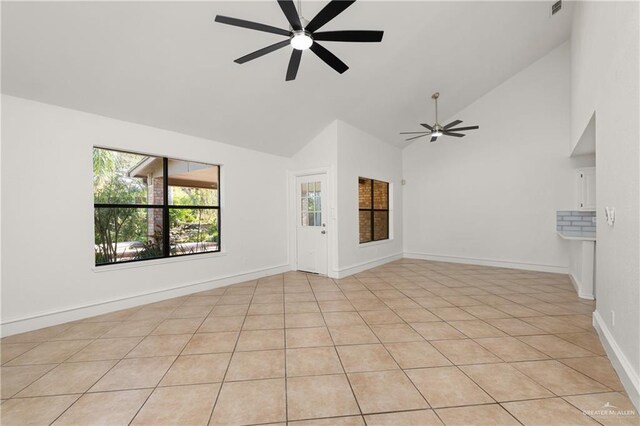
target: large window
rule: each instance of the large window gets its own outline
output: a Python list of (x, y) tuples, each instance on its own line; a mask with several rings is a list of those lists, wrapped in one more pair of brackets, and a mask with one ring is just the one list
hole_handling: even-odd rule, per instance
[(360, 243), (365, 243), (373, 241), (385, 240), (389, 238), (389, 183), (360, 177), (358, 178), (359, 194), (359, 239)]
[(216, 165), (136, 154), (99, 148), (93, 148), (93, 161), (95, 264), (100, 265), (220, 251), (220, 167)]

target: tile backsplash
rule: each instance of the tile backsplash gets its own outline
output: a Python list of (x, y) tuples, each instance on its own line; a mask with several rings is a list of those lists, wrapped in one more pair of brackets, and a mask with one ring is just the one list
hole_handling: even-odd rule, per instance
[(594, 220), (596, 213), (595, 211), (557, 211), (557, 231), (572, 233), (596, 233), (596, 224)]

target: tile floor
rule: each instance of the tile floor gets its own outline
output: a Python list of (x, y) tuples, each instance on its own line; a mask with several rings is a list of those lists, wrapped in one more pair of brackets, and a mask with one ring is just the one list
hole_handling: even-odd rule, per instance
[[(401, 260), (339, 281), (301, 273), (287, 273), (4, 338), (1, 342), (1, 421), (2, 425), (52, 424), (59, 425), (270, 424), (315, 425), (463, 425), (640, 424), (631, 405), (590, 323), (594, 303), (578, 299), (567, 277), (562, 275), (412, 260)], [(617, 407), (607, 414), (605, 404)]]

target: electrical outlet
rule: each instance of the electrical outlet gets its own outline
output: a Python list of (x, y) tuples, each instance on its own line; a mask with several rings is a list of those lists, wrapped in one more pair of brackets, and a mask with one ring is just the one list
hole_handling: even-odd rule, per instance
[(615, 313), (612, 309), (611, 314), (611, 326), (614, 327), (615, 327)]

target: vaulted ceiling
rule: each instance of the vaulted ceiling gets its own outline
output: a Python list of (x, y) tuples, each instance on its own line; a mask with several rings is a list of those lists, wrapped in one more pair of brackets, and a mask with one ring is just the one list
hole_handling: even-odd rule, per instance
[[(398, 147), (405, 144), (397, 132), (415, 130), (418, 122), (433, 121), (432, 92), (441, 91), (440, 116), (445, 118), (466, 106), (570, 37), (571, 5), (551, 18), (549, 1), (505, 2), (358, 1), (322, 30), (353, 29), (385, 30), (382, 44), (323, 43), (351, 68), (341, 76), (305, 50), (297, 80), (285, 83), (285, 75), (291, 48), (286, 48), (240, 66), (232, 60), (282, 39), (280, 36), (213, 23), (216, 13), (261, 22), (283, 28), (289, 27), (275, 0), (269, 1), (192, 2), (2, 2), (2, 89), (4, 93), (280, 155), (292, 155), (330, 122), (340, 118)], [(302, 1), (302, 14), (310, 20), (326, 2)]]

